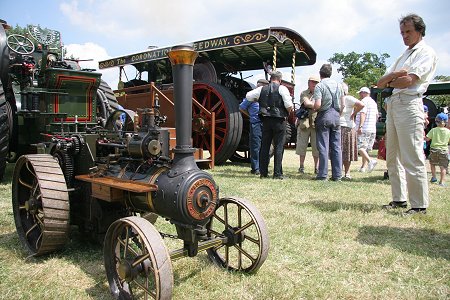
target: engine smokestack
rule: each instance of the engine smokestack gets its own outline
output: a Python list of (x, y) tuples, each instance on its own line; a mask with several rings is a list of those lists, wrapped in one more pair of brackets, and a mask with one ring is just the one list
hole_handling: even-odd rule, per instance
[(176, 146), (174, 152), (173, 168), (169, 172), (168, 177), (174, 177), (190, 170), (198, 170), (194, 157), (195, 148), (192, 147), (191, 136), (192, 138), (192, 102), (193, 80), (193, 66), (198, 53), (194, 51), (192, 47), (188, 46), (177, 46), (172, 48), (168, 55), (172, 65), (172, 71), (174, 87), (175, 118), (176, 134)]
[(172, 70), (174, 87), (176, 136), (176, 146), (174, 150), (175, 153), (192, 153), (196, 150), (192, 148), (191, 138), (192, 132), (192, 101), (193, 79), (193, 66), (198, 53), (194, 51), (192, 47), (188, 46), (177, 46), (172, 48), (168, 55), (172, 65)]

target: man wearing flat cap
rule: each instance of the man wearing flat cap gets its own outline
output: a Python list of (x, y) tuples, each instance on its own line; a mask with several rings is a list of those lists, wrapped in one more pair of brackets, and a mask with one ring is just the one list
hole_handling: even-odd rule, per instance
[(299, 154), (300, 164), (298, 172), (303, 174), (305, 172), (304, 167), (304, 163), (309, 142), (311, 145), (312, 150), (312, 154), (314, 161), (314, 172), (317, 173), (319, 159), (319, 155), (316, 144), (316, 134), (314, 122), (318, 112), (314, 112), (312, 104), (307, 104), (304, 100), (310, 100), (314, 93), (314, 89), (316, 85), (320, 82), (320, 78), (317, 76), (311, 76), (308, 80), (308, 88), (301, 93), (300, 98), (300, 105), (308, 109), (308, 114), (296, 120), (297, 132), (296, 154)]
[(260, 177), (264, 178), (268, 177), (269, 153), (270, 147), (273, 139), (274, 147), (274, 166), (273, 179), (283, 179), (282, 168), (282, 162), (284, 150), (286, 121), (289, 114), (293, 107), (293, 103), (289, 91), (285, 86), (281, 85), (282, 73), (278, 71), (271, 72), (270, 84), (266, 86), (257, 88), (247, 93), (246, 97), (248, 101), (259, 101), (259, 116), (261, 117), (263, 125), (262, 140), (260, 154)]

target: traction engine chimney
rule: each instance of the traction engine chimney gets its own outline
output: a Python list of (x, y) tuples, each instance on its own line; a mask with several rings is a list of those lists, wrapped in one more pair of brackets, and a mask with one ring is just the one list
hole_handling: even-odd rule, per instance
[(176, 146), (174, 150), (174, 166), (169, 175), (173, 176), (182, 172), (188, 169), (198, 169), (193, 156), (195, 150), (192, 146), (191, 138), (192, 136), (192, 106), (193, 66), (198, 53), (194, 51), (192, 47), (185, 45), (173, 47), (168, 54), (172, 66), (172, 70), (174, 87), (176, 137)]

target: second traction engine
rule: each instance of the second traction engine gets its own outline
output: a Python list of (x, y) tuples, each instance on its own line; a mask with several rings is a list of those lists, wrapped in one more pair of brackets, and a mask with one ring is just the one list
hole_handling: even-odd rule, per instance
[(148, 193), (139, 193), (128, 191), (125, 196), (127, 205), (140, 212), (152, 212), (168, 219), (176, 225), (178, 236), (184, 240), (189, 249), (189, 255), (197, 255), (196, 242), (207, 238), (205, 226), (213, 214), (218, 204), (218, 188), (210, 174), (198, 168), (194, 156), (195, 149), (191, 145), (192, 120), (184, 116), (192, 116), (192, 79), (192, 64), (198, 54), (181, 46), (179, 50), (175, 47), (169, 55), (174, 67), (174, 96), (176, 100), (176, 145), (173, 151), (174, 155), (172, 162), (169, 157), (169, 133), (167, 128), (161, 128), (158, 124), (162, 123), (163, 119), (153, 108), (140, 109), (140, 127), (135, 133), (127, 133), (123, 136), (125, 141), (121, 144), (101, 139), (97, 142), (97, 151), (101, 152), (103, 148), (121, 149), (114, 154), (108, 154), (109, 163), (102, 176), (118, 178), (122, 180), (154, 185), (156, 190)]

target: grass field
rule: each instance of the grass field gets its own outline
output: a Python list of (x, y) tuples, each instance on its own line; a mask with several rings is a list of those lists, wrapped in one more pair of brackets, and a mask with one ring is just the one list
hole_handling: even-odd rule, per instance
[[(215, 167), (211, 172), (220, 189), (221, 196), (235, 196), (248, 199), (260, 210), (267, 224), (270, 238), (270, 250), (268, 258), (257, 274), (250, 275), (226, 272), (210, 263), (205, 253), (201, 253), (196, 257), (173, 261), (174, 277), (174, 299), (386, 299), (450, 299), (450, 188), (430, 185), (430, 205), (427, 215), (404, 216), (401, 211), (382, 211), (381, 205), (390, 202), (390, 186), (388, 181), (382, 179), (385, 163), (381, 160), (373, 173), (358, 173), (359, 162), (352, 165), (353, 182), (311, 181), (313, 171), (311, 155), (307, 155), (306, 175), (297, 174), (298, 156), (289, 148), (285, 153), (283, 164), (284, 174), (290, 177), (283, 181), (268, 179), (262, 180), (250, 174), (248, 165), (230, 164)], [(101, 246), (84, 242), (73, 227), (70, 241), (63, 251), (40, 258), (27, 258), (19, 242), (15, 229), (11, 205), (11, 185), (3, 182), (0, 186), (0, 299), (111, 299), (104, 269)], [(6, 180), (10, 180), (13, 166), (8, 165)]]

